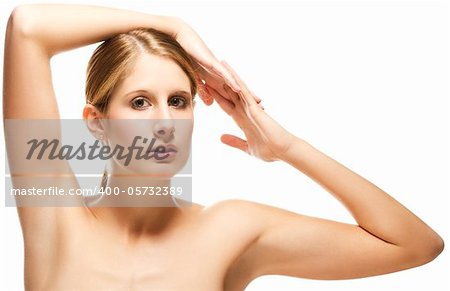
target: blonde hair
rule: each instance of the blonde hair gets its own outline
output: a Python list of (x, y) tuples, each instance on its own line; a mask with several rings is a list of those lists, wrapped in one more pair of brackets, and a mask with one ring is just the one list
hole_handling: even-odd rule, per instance
[[(86, 93), (86, 103), (93, 105), (103, 114), (107, 112), (112, 92), (122, 79), (127, 76), (138, 56), (145, 53), (168, 58), (174, 61), (185, 73), (189, 79), (191, 87), (191, 95), (195, 97), (197, 90), (197, 86), (195, 74), (195, 62), (191, 57), (173, 37), (163, 32), (150, 28), (138, 28), (125, 33), (118, 34), (106, 40), (96, 48), (88, 63), (85, 95)], [(106, 168), (102, 178), (101, 187), (106, 186), (108, 174)]]

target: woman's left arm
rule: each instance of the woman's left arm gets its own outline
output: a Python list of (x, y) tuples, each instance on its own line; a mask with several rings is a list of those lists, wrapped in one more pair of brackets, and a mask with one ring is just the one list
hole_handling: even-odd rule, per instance
[(228, 98), (221, 96), (217, 92), (213, 94), (218, 103), (235, 121), (244, 132), (248, 140), (229, 135), (222, 136), (222, 142), (237, 148), (266, 161), (282, 160), (288, 163), (322, 186), (344, 205), (351, 213), (359, 225), (348, 224), (299, 214), (266, 205), (256, 203), (243, 203), (263, 224), (259, 238), (248, 248), (242, 259), (250, 270), (252, 278), (268, 274), (277, 274), (316, 279), (344, 279), (370, 276), (393, 272), (421, 265), (431, 261), (441, 253), (444, 247), (444, 242), (438, 234), (404, 206), (375, 185), (318, 150), (303, 140), (289, 133), (268, 115), (254, 100), (253, 96), (244, 83), (230, 66), (224, 63), (242, 89), (238, 95), (227, 87)]

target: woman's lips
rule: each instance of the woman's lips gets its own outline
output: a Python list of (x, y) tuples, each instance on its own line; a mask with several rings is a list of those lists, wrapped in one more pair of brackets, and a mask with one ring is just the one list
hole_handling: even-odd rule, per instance
[(175, 145), (171, 144), (162, 144), (152, 148), (151, 150), (146, 153), (148, 153), (152, 154), (152, 156), (156, 161), (167, 162), (173, 160), (177, 154), (178, 151)]
[[(178, 152), (178, 150), (176, 146), (172, 144), (161, 144), (156, 146), (150, 151), (153, 152), (158, 151), (159, 153), (174, 152)], [(162, 150), (163, 149), (165, 150)]]
[(158, 145), (152, 148), (149, 152), (167, 153), (174, 152), (176, 153), (178, 151), (176, 146), (172, 144), (160, 144), (162, 145)]

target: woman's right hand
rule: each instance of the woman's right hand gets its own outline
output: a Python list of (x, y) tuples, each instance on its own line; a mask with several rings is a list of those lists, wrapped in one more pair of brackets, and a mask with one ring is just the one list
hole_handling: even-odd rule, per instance
[[(214, 89), (223, 96), (228, 96), (224, 89), (224, 84), (227, 84), (234, 92), (238, 93), (240, 89), (239, 85), (230, 73), (224, 66), (215, 56), (191, 26), (181, 19), (177, 18), (179, 22), (178, 30), (175, 33), (175, 38), (180, 44), (193, 58), (196, 62), (197, 80), (199, 91), (199, 95), (206, 105), (211, 105), (213, 102), (213, 97), (206, 87), (205, 83), (210, 87)], [(259, 104), (262, 100), (255, 96), (255, 101)]]

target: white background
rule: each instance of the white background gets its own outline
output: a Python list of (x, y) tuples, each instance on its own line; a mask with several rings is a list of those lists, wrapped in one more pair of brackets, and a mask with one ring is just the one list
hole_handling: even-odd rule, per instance
[[(238, 2), (169, 2), (144, 1), (138, 2), (87, 1), (75, 2), (110, 6), (157, 14), (176, 15), (189, 22), (218, 57), (229, 62), (254, 92), (262, 98), (267, 113), (289, 130), (331, 157), (374, 183), (406, 206), (434, 229), (449, 243), (449, 195), (450, 191), (449, 150), (449, 7), (447, 1), (390, 1)], [(231, 133), (243, 137), (239, 129), (217, 104), (207, 107), (197, 99), (193, 145), (193, 201), (207, 206), (222, 199), (237, 198), (260, 202), (306, 214), (355, 224), (349, 212), (326, 191), (302, 173), (282, 162), (266, 163), (220, 143), (220, 134)], [(264, 276), (253, 281), (246, 290), (346, 290), (450, 290), (448, 246), (436, 260), (421, 267), (386, 275), (355, 280), (331, 281), (308, 280), (283, 276)], [(96, 44), (61, 54), (52, 59), (53, 76), (62, 118), (80, 118), (84, 102), (85, 68)], [(23, 248), (20, 227), (15, 208), (0, 207), (1, 231), (1, 290), (23, 290)], [(7, 19), (14, 6), (21, 2), (1, 2), (0, 17), (2, 53)], [(3, 137), (0, 151), (4, 151)]]

